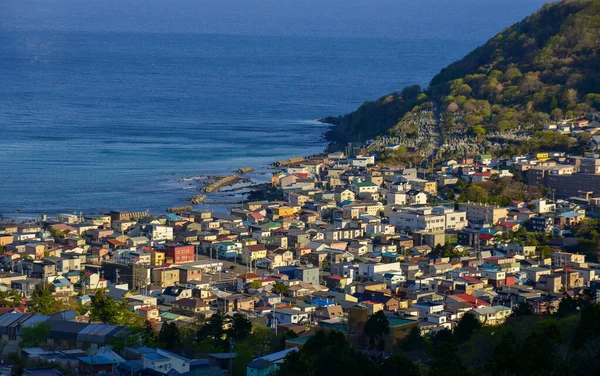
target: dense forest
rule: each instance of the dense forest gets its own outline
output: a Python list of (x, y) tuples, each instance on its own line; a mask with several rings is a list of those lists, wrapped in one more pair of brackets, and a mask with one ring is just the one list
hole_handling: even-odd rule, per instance
[[(520, 142), (519, 133), (532, 134), (539, 131), (544, 123), (583, 116), (600, 110), (600, 0), (565, 0), (552, 4), (547, 4), (537, 12), (518, 23), (507, 28), (459, 61), (448, 66), (432, 79), (429, 88), (423, 91), (418, 87), (408, 87), (401, 92), (388, 95), (372, 102), (366, 102), (355, 111), (343, 116), (323, 119), (335, 125), (324, 135), (331, 143), (344, 143), (364, 140), (385, 134), (405, 138), (417, 137), (426, 117), (433, 118), (441, 144), (454, 137), (472, 137), (481, 140), (512, 132), (512, 141)], [(575, 140), (557, 140), (558, 146), (573, 147)], [(536, 144), (526, 146), (535, 149)]]

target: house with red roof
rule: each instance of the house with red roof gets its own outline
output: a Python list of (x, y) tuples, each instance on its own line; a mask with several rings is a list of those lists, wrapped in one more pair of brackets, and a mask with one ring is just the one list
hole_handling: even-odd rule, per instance
[(490, 171), (486, 171), (482, 172), (476, 172), (470, 176), (472, 182), (475, 183), (481, 183), (487, 181), (491, 178), (492, 174)]
[(479, 308), (488, 307), (490, 304), (472, 295), (466, 294), (457, 294), (453, 295), (449, 295), (447, 298), (447, 302), (454, 302), (466, 304), (474, 309)]
[(503, 222), (498, 223), (498, 227), (504, 232), (517, 232), (520, 228), (520, 224), (516, 222), (503, 221)]

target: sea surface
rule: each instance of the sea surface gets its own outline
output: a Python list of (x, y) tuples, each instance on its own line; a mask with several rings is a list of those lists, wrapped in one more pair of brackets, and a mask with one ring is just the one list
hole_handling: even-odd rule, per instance
[(460, 58), (498, 32), (542, 6), (541, 0), (318, 0), (149, 1), (133, 0), (4, 0), (0, 2), (0, 213), (7, 217), (73, 212), (96, 213), (113, 209), (160, 212), (170, 206), (181, 205), (195, 193), (195, 186), (180, 179), (205, 174), (227, 174), (242, 166), (262, 167), (266, 175), (252, 175), (262, 181), (271, 173), (263, 167), (275, 160), (320, 152), (325, 145), (321, 137), (327, 126), (313, 121), (319, 117), (348, 113), (363, 103), (412, 84), (425, 85), (445, 65)]

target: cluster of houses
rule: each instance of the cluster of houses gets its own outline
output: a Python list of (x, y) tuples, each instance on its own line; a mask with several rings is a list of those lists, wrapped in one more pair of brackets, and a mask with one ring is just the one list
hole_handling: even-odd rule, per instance
[[(429, 203), (440, 202), (438, 190), (464, 179), (482, 183), (493, 175), (511, 176), (506, 162), (501, 165), (489, 156), (447, 161), (427, 178), (414, 168), (378, 168), (372, 155), (364, 154), (351, 158), (339, 152), (309, 159), (275, 173), (270, 184), (281, 193), (281, 200), (246, 202), (225, 214), (200, 210), (155, 215), (115, 211), (102, 215), (62, 214), (27, 224), (0, 224), (0, 290), (18, 290), (26, 303), (37, 287), (49, 286), (56, 299), (74, 300), (80, 305), (90, 305), (98, 288), (118, 299), (126, 299), (132, 310), (158, 328), (165, 323), (188, 325), (198, 317), (207, 318), (219, 310), (227, 314), (240, 313), (277, 331), (293, 331), (298, 337), (287, 341), (288, 350), (258, 358), (248, 364), (248, 375), (265, 375), (275, 370), (289, 351), (297, 351), (317, 329), (343, 331), (350, 337), (359, 336), (369, 316), (383, 310), (390, 324), (389, 347), (406, 336), (414, 328), (424, 335), (451, 328), (469, 311), (485, 325), (500, 325), (518, 304), (528, 304), (535, 314), (554, 313), (563, 297), (577, 294), (584, 288), (599, 289), (598, 264), (586, 262), (584, 256), (571, 251), (577, 240), (569, 236), (571, 227), (585, 219), (595, 192), (582, 199), (514, 201), (507, 207), (470, 202), (447, 205)], [(134, 375), (146, 370), (182, 375), (204, 366), (206, 372), (228, 372), (228, 354), (190, 360), (160, 349), (130, 348), (117, 355), (105, 346), (125, 328), (90, 321), (69, 311), (51, 317), (27, 312), (26, 306), (5, 310), (0, 317), (0, 332), (5, 340), (17, 342), (23, 329), (44, 321), (51, 325), (53, 350), (23, 349), (25, 356), (68, 364), (81, 374), (112, 373)], [(600, 174), (600, 162), (592, 157), (569, 157), (556, 152), (511, 161), (515, 170), (530, 173), (554, 160), (556, 169), (573, 164), (572, 176)], [(542, 258), (535, 246), (512, 241), (508, 235), (523, 229), (554, 234), (552, 257)]]

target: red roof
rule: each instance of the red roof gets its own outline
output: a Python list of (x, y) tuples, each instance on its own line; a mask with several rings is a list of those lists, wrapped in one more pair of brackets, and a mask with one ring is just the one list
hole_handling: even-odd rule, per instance
[(248, 273), (244, 274), (241, 274), (237, 276), (237, 278), (242, 279), (260, 279), (260, 276), (254, 273)]
[(260, 251), (266, 251), (266, 248), (264, 244), (256, 244), (254, 245), (250, 245), (247, 247), (249, 251), (253, 252)]
[(486, 302), (471, 295), (467, 294), (457, 294), (452, 296), (452, 298), (456, 299), (462, 302), (470, 305), (474, 307), (485, 306), (489, 306), (489, 303)]
[(492, 173), (488, 171), (484, 172), (477, 172), (472, 175), (474, 176), (478, 176), (491, 177), (492, 175)]
[(327, 278), (329, 279), (339, 280), (346, 279), (346, 277), (336, 275), (332, 275)]
[(482, 281), (477, 278), (469, 276), (462, 276), (461, 279), (468, 283), (482, 283)]
[(517, 225), (517, 223), (513, 222), (508, 222), (507, 221), (499, 223), (500, 226), (505, 227), (513, 227)]
[(493, 235), (485, 234), (480, 234), (479, 237), (480, 240), (483, 240), (488, 241), (494, 239), (494, 236)]

